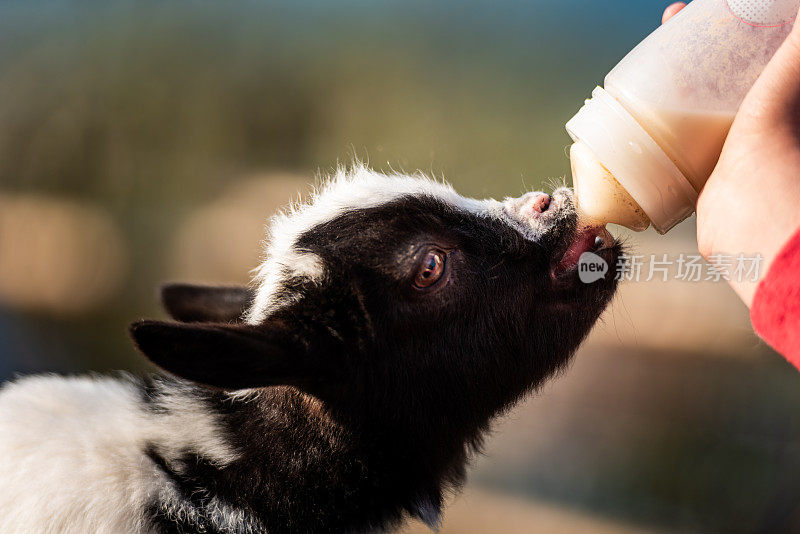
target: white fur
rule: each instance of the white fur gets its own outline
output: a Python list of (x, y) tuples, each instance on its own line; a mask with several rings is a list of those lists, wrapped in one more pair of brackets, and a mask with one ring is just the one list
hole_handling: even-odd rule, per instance
[(170, 491), (170, 486), (143, 452), (151, 443), (167, 461), (188, 449), (223, 465), (236, 457), (220, 436), (213, 417), (194, 401), (177, 391), (163, 398), (164, 413), (154, 413), (146, 409), (135, 386), (130, 381), (105, 378), (67, 378), (51, 376), (35, 376), (7, 384), (0, 391), (0, 469), (0, 530), (3, 534), (22, 533), (116, 533), (139, 532), (145, 530), (144, 505), (154, 497)]
[(285, 276), (305, 276), (313, 280), (324, 279), (324, 265), (321, 258), (306, 251), (297, 250), (296, 243), (302, 234), (314, 227), (334, 219), (350, 210), (377, 206), (407, 195), (424, 195), (438, 198), (457, 208), (481, 216), (507, 218), (504, 213), (504, 204), (495, 200), (479, 200), (462, 197), (449, 184), (436, 181), (420, 173), (412, 175), (384, 174), (370, 170), (363, 163), (356, 163), (351, 169), (340, 167), (335, 174), (313, 193), (309, 203), (296, 203), (286, 211), (275, 216), (271, 221), (264, 262), (257, 268), (254, 280), (257, 285), (257, 292), (255, 300), (245, 319), (252, 324), (260, 322), (273, 311), (288, 303), (275, 297)]

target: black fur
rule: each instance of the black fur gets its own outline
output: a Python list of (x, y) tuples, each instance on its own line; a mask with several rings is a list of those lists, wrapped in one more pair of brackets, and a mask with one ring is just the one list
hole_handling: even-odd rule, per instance
[(181, 322), (233, 322), (239, 320), (253, 300), (254, 294), (253, 289), (240, 287), (204, 287), (187, 284), (166, 284), (160, 289), (162, 305), (171, 317)]
[[(153, 527), (165, 532), (214, 531), (219, 528), (207, 508), (211, 498), (243, 512), (251, 523), (272, 534), (303, 532), (361, 532), (392, 527), (411, 514), (436, 527), (445, 493), (462, 484), (470, 455), (477, 450), (492, 419), (565, 365), (611, 297), (616, 285), (612, 273), (594, 284), (580, 284), (573, 269), (555, 277), (553, 270), (575, 232), (576, 217), (570, 203), (548, 219), (540, 239), (533, 243), (504, 221), (465, 213), (434, 198), (408, 196), (379, 207), (354, 210), (304, 233), (296, 247), (321, 256), (326, 268), (324, 284), (302, 278), (288, 279), (282, 291), (298, 297), (257, 325), (213, 323), (183, 324), (148, 321), (134, 324), (131, 332), (141, 351), (167, 371), (200, 383), (191, 390), (195, 401), (208, 404), (217, 415), (239, 458), (221, 467), (189, 452), (171, 466), (154, 449), (147, 452), (157, 469), (162, 470), (176, 492), (201, 518), (194, 523), (169, 515), (157, 501), (152, 504)], [(413, 281), (422, 257), (432, 248), (447, 252), (446, 270), (441, 282), (425, 290), (414, 288)], [(598, 252), (613, 266), (620, 251), (616, 245)], [(246, 396), (231, 396), (225, 389), (256, 388)], [(162, 380), (145, 387), (169, 388), (171, 382)], [(145, 395), (157, 408), (158, 394), (148, 390)]]

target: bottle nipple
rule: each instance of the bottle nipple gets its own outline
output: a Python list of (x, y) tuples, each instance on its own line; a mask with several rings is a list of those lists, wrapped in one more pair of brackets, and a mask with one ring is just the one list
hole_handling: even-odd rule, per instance
[(588, 147), (581, 142), (577, 142), (569, 149), (577, 210), (583, 224), (603, 225), (610, 223), (621, 225), (635, 231), (642, 231), (648, 228), (651, 221), (639, 205), (602, 164)]

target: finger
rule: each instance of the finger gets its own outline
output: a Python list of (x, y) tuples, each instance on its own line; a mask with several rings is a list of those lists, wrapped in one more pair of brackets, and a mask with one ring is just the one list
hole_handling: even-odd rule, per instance
[(666, 22), (672, 17), (685, 7), (686, 7), (686, 3), (682, 2), (676, 2), (667, 7), (664, 12), (662, 16), (662, 24)]
[(792, 31), (767, 65), (749, 93), (743, 106), (753, 115), (763, 120), (776, 120), (787, 123), (796, 123), (800, 109), (800, 23), (795, 23)]

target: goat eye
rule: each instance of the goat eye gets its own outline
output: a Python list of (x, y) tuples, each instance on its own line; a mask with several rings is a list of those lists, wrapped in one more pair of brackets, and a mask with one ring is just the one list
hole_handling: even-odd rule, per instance
[(415, 278), (414, 285), (419, 288), (426, 288), (431, 286), (437, 282), (442, 276), (445, 270), (446, 254), (439, 250), (431, 250), (426, 255), (419, 268)]

